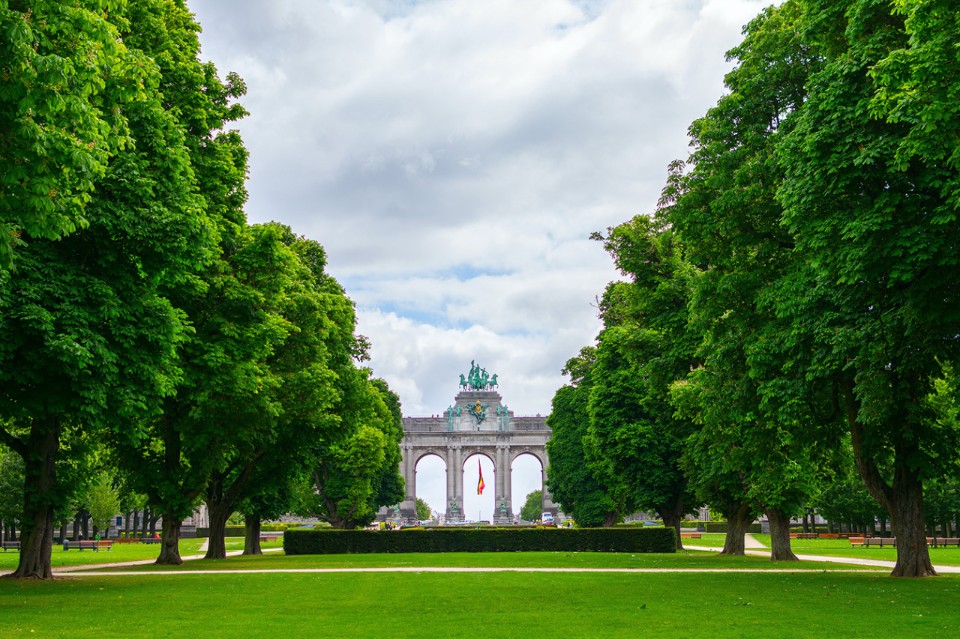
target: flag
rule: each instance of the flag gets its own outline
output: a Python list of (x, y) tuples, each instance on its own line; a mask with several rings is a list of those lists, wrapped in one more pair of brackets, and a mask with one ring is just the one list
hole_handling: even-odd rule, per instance
[(480, 460), (478, 458), (478, 465), (479, 479), (477, 487), (477, 494), (481, 496), (483, 491), (485, 486), (482, 475), (482, 468), (480, 464)]

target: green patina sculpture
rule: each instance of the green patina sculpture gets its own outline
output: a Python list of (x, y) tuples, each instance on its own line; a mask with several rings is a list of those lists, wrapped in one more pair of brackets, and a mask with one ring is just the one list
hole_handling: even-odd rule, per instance
[(475, 404), (468, 409), (469, 414), (473, 416), (476, 420), (477, 424), (482, 423), (486, 418), (486, 409), (490, 406), (486, 404), (482, 404), (478, 399)]
[(487, 371), (478, 365), (472, 359), (470, 372), (466, 377), (460, 373), (460, 387), (470, 388), (474, 390), (485, 390), (494, 387), (498, 385), (498, 374), (490, 376)]

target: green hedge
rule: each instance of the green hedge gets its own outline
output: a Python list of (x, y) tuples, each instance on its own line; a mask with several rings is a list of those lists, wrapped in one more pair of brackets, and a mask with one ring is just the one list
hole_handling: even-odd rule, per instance
[(676, 551), (673, 529), (663, 528), (572, 528), (475, 528), (431, 527), (396, 531), (342, 530), (287, 530), (284, 534), (284, 550), (286, 554), (406, 553), (415, 552), (473, 552), (554, 551), (577, 552), (585, 551), (606, 552), (646, 552), (671, 553)]
[[(225, 537), (245, 537), (245, 526), (225, 526)], [(210, 529), (207, 527), (197, 527), (197, 538), (208, 538)]]
[[(714, 533), (727, 533), (728, 522), (724, 521), (724, 522), (704, 522), (705, 532)], [(750, 533), (762, 533), (761, 523), (754, 523), (749, 525), (747, 532)]]

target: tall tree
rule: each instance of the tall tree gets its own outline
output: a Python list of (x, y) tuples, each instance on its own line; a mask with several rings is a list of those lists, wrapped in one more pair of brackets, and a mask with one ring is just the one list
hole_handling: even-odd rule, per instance
[[(833, 425), (837, 419), (818, 420), (803, 407), (817, 403), (811, 390), (784, 375), (776, 348), (789, 322), (779, 319), (764, 300), (795, 259), (791, 234), (778, 225), (783, 209), (775, 199), (782, 175), (776, 148), (804, 102), (806, 80), (819, 62), (799, 35), (800, 4), (792, 0), (766, 9), (744, 28), (745, 40), (726, 55), (738, 64), (724, 79), (729, 92), (689, 129), (693, 150), (686, 164), (674, 164), (660, 210), (686, 245), (689, 259), (699, 266), (690, 307), (692, 325), (703, 337), (698, 350), (702, 365), (686, 377), (695, 389), (679, 387), (686, 409), (692, 408), (702, 432), (689, 441), (688, 466), (700, 488), (722, 502), (715, 505), (731, 518), (725, 551), (742, 553), (745, 527), (757, 510), (764, 510), (771, 522), (772, 560), (795, 560), (789, 541), (789, 519), (807, 502), (818, 462), (810, 455), (836, 445), (837, 434), (816, 427), (822, 421)], [(724, 496), (719, 488), (727, 486), (732, 492)], [(698, 407), (685, 403), (695, 398)]]
[[(112, 156), (83, 212), (88, 226), (58, 241), (33, 239), (17, 249), (17, 270), (0, 274), (0, 332), (7, 337), (0, 346), (0, 414), (27, 429), (22, 435), (8, 429), (0, 430), (0, 437), (27, 461), (24, 503), (24, 542), (16, 577), (49, 578), (53, 516), (70, 496), (58, 477), (57, 455), (70, 451), (70, 441), (103, 429), (121, 438), (138, 439), (137, 423), (158, 412), (161, 399), (171, 394), (180, 375), (175, 351), (185, 336), (184, 316), (165, 296), (166, 288), (189, 282), (211, 254), (209, 224), (197, 200), (183, 130), (159, 93), (159, 70), (151, 57), (126, 43), (127, 60), (112, 67), (109, 85), (132, 96), (116, 113), (126, 124), (124, 132), (129, 138), (124, 153)], [(110, 15), (122, 35), (127, 17), (120, 7)]]
[(541, 517), (542, 513), (543, 497), (543, 491), (538, 489), (530, 492), (526, 497), (520, 512), (520, 518), (525, 521), (532, 522), (538, 521)]
[(342, 441), (317, 448), (314, 469), (314, 484), (318, 493), (321, 518), (337, 528), (350, 529), (365, 525), (372, 521), (379, 507), (396, 503), (403, 497), (402, 478), (399, 484), (391, 479), (386, 483), (395, 487), (386, 493), (382, 491), (385, 475), (398, 474), (398, 464), (387, 460), (398, 457), (399, 441), (394, 415), (387, 406), (381, 393), (369, 378), (369, 370), (352, 366), (338, 370), (337, 388), (342, 395), (336, 413), (341, 427), (347, 435)]
[(679, 417), (669, 401), (671, 384), (687, 373), (695, 362), (696, 336), (688, 330), (687, 307), (691, 270), (673, 233), (660, 220), (639, 216), (611, 231), (603, 241), (621, 273), (629, 278), (629, 282), (616, 282), (609, 285), (601, 307), (605, 327), (598, 338), (588, 410), (590, 417), (588, 439), (589, 458), (603, 467), (608, 477), (613, 477), (625, 503), (636, 509), (656, 511), (668, 527), (674, 527), (680, 548), (680, 521), (692, 504), (688, 483), (680, 465), (683, 443), (694, 427), (686, 418)]
[(60, 1), (54, 0), (7, 0), (0, 5), (0, 83), (0, 147), (0, 271), (12, 267), (16, 249), (35, 239), (55, 240), (90, 224), (86, 208), (99, 178), (104, 175), (109, 159), (128, 144), (123, 106), (140, 92), (129, 52), (118, 36), (117, 26), (101, 2), (85, 0)]
[(908, 21), (883, 0), (850, 0), (842, 3), (806, 0), (805, 36), (824, 60), (824, 67), (811, 78), (801, 117), (782, 145), (784, 182), (779, 195), (785, 209), (783, 219), (806, 261), (784, 279), (777, 310), (791, 321), (793, 333), (808, 344), (808, 379), (838, 379), (843, 414), (850, 433), (856, 463), (870, 493), (888, 511), (897, 542), (896, 576), (935, 575), (924, 538), (923, 483), (957, 458), (955, 437), (926, 402), (935, 381), (946, 377), (945, 363), (957, 362), (960, 351), (960, 276), (956, 151), (957, 145), (956, 105), (944, 98), (957, 90), (956, 13), (941, 3), (902, 2)]
[[(232, 73), (222, 82), (213, 65), (199, 61), (199, 28), (182, 0), (146, 0), (129, 5), (130, 20), (122, 33), (124, 41), (147, 52), (160, 72), (156, 90), (167, 113), (176, 118), (189, 167), (183, 175), (192, 178), (190, 194), (182, 200), (195, 203), (206, 216), (207, 227), (188, 231), (182, 228), (175, 239), (183, 243), (196, 236), (209, 239), (207, 258), (195, 262), (201, 268), (190, 277), (164, 281), (164, 292), (184, 314), (192, 329), (177, 353), (183, 372), (176, 385), (176, 395), (165, 402), (161, 413), (137, 421), (145, 435), (137, 438), (116, 438), (120, 461), (127, 466), (136, 491), (147, 495), (154, 510), (163, 512), (163, 541), (158, 559), (159, 563), (181, 563), (178, 546), (180, 522), (194, 510), (209, 473), (208, 458), (188, 455), (194, 447), (203, 447), (212, 435), (187, 436), (185, 423), (201, 414), (217, 414), (211, 407), (220, 401), (230, 409), (230, 395), (221, 391), (221, 386), (244, 387), (250, 395), (258, 388), (254, 367), (237, 363), (237, 351), (230, 351), (230, 312), (243, 319), (244, 288), (234, 283), (236, 260), (248, 259), (255, 252), (242, 209), (245, 200), (246, 152), (238, 135), (226, 127), (246, 113), (235, 101), (246, 91), (242, 81)], [(232, 335), (233, 344), (243, 341), (239, 335)]]
[(590, 371), (595, 358), (595, 347), (583, 347), (578, 356), (568, 360), (563, 372), (571, 377), (571, 381), (556, 392), (552, 401), (552, 410), (546, 421), (551, 430), (551, 437), (546, 445), (549, 461), (547, 472), (547, 485), (553, 499), (566, 514), (574, 518), (578, 525), (584, 527), (611, 526), (621, 521), (624, 513), (602, 481), (594, 472), (595, 466), (585, 463), (586, 455), (584, 439), (587, 435), (589, 420), (588, 406), (591, 384)]

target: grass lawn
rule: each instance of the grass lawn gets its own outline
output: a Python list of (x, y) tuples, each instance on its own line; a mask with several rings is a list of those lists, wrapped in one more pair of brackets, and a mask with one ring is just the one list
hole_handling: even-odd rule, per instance
[[(155, 560), (159, 554), (160, 545), (132, 543), (133, 544), (113, 544), (109, 551), (74, 550), (64, 551), (62, 545), (54, 545), (52, 550), (51, 565), (55, 569), (60, 567), (134, 561)], [(199, 555), (199, 548), (205, 540), (197, 538), (180, 539), (179, 545), (181, 556)], [(16, 570), (19, 562), (19, 551), (0, 552), (0, 572)], [(226, 546), (227, 552), (243, 549), (243, 538), (227, 538)], [(282, 540), (276, 540), (260, 544), (262, 548), (282, 548)]]
[[(779, 569), (802, 570), (858, 570), (862, 567), (813, 562), (790, 563), (786, 566), (761, 557), (729, 557), (706, 551), (689, 551), (684, 553), (662, 554), (530, 552), (522, 553), (425, 553), (391, 554), (313, 555), (288, 556), (272, 553), (259, 557), (231, 557), (221, 561), (190, 561), (176, 567), (148, 566), (104, 568), (105, 571), (157, 571), (249, 570), (262, 569), (266, 570), (435, 567), (524, 568), (675, 569), (741, 569), (758, 570)], [(890, 570), (879, 568), (881, 572)]]
[[(184, 574), (69, 578), (43, 583), (0, 580), (0, 637), (100, 637), (134, 631), (141, 636), (266, 637), (516, 637), (525, 639), (536, 636), (601, 637), (673, 636), (679, 628), (691, 628), (711, 639), (735, 637), (954, 637), (960, 624), (960, 577), (948, 576), (918, 580), (893, 579), (884, 574), (807, 572), (797, 573), (335, 573)], [(524, 563), (524, 554), (510, 554), (514, 562)]]
[[(159, 555), (160, 548), (159, 544), (147, 544), (131, 543), (129, 544), (113, 544), (109, 551), (103, 550), (95, 552), (91, 550), (81, 550), (73, 549), (65, 552), (62, 545), (56, 544), (52, 548), (51, 564), (54, 569), (66, 566), (97, 564), (115, 562), (138, 561), (154, 559)], [(0, 552), (0, 571), (12, 571), (17, 568), (19, 561), (19, 552), (15, 551)], [(196, 555), (204, 539), (193, 539), (181, 539), (179, 544), (181, 555)]]
[[(897, 556), (895, 548), (888, 547), (853, 548), (847, 539), (791, 539), (791, 547), (796, 554), (851, 557), (865, 559), (896, 561)], [(960, 548), (929, 548), (932, 563), (947, 566), (960, 566)], [(770, 542), (770, 535), (754, 534), (755, 538), (769, 548)]]

